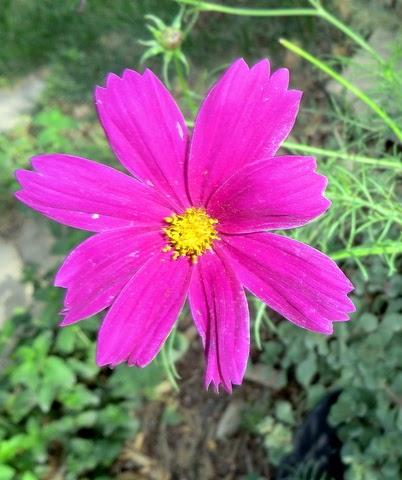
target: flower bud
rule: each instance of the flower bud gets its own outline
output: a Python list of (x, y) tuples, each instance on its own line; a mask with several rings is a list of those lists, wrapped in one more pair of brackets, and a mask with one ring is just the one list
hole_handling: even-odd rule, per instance
[(161, 33), (161, 43), (164, 48), (168, 50), (173, 50), (179, 48), (183, 42), (184, 36), (183, 32), (175, 28), (168, 27), (163, 31)]

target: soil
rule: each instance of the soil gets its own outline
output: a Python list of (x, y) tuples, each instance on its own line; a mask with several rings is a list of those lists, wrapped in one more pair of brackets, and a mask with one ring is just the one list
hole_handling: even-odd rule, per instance
[[(230, 396), (224, 392), (205, 391), (202, 387), (203, 369), (203, 354), (200, 343), (194, 340), (190, 349), (177, 367), (182, 378), (178, 395), (174, 392), (168, 393), (163, 401), (145, 403), (141, 417), (143, 418), (141, 432), (133, 442), (128, 445), (116, 467), (116, 471), (120, 472), (116, 478), (123, 480), (145, 479), (150, 480), (208, 480), (217, 479), (232, 480), (242, 478), (257, 472), (266, 480), (273, 478), (272, 473), (267, 461), (267, 453), (259, 438), (240, 424), (241, 406), (247, 402), (248, 405), (265, 401), (270, 393), (267, 387), (246, 381), (243, 385)], [(179, 421), (171, 426), (163, 420), (163, 412), (168, 404), (175, 405)], [(238, 419), (224, 416), (231, 404), (238, 405)]]

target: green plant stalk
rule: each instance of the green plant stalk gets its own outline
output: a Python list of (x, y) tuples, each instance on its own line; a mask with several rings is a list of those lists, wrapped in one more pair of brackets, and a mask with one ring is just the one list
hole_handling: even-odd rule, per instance
[(375, 166), (379, 168), (387, 168), (394, 169), (398, 171), (402, 171), (402, 162), (398, 162), (389, 160), (385, 160), (356, 155), (345, 152), (338, 151), (328, 150), (322, 148), (286, 141), (282, 146), (287, 149), (311, 154), (324, 156), (328, 158), (340, 158), (346, 160), (350, 160), (354, 162), (366, 164)]
[(198, 19), (199, 13), (198, 11), (194, 11), (191, 18), (190, 19), (184, 30), (184, 36), (186, 37), (188, 35), (195, 25)]
[[(402, 217), (399, 211), (401, 209), (383, 207), (377, 203), (371, 202), (355, 196), (349, 195), (347, 199), (349, 205), (353, 204), (362, 207), (367, 207), (383, 216), (386, 220), (392, 220), (396, 223), (402, 225)], [(339, 201), (345, 198), (344, 196), (335, 194), (330, 195), (331, 200), (337, 200)]]
[(397, 125), (380, 106), (361, 90), (346, 79), (326, 64), (300, 47), (286, 39), (280, 39), (279, 43), (286, 48), (307, 61), (331, 77), (363, 102), (376, 113), (395, 134), (398, 140), (402, 142), (402, 130)]
[(88, 337), (84, 332), (81, 327), (77, 325), (75, 332), (80, 339), (86, 347), (90, 346), (91, 345), (91, 341)]
[(187, 93), (189, 89), (181, 67), (179, 59), (175, 57), (174, 60), (174, 64), (180, 88), (183, 94), (187, 94)]
[[(393, 161), (389, 160), (385, 160), (362, 156), (339, 151), (329, 150), (321, 148), (293, 142), (289, 141), (284, 141), (282, 147), (291, 151), (302, 152), (314, 155), (320, 155), (329, 158), (338, 158), (375, 166), (379, 168), (385, 168), (394, 169), (398, 171), (402, 171), (402, 162)], [(190, 128), (194, 128), (194, 121), (186, 121), (186, 125)]]
[(319, 17), (325, 20), (336, 28), (354, 41), (358, 45), (372, 55), (379, 63), (384, 64), (384, 61), (377, 51), (376, 51), (365, 41), (363, 37), (356, 33), (346, 25), (326, 10), (322, 6), (319, 1), (315, 0), (309, 0), (309, 2), (316, 10)]
[(370, 246), (363, 246), (355, 247), (347, 249), (340, 250), (329, 254), (330, 257), (335, 260), (341, 260), (349, 258), (363, 257), (368, 256), (374, 255), (397, 254), (402, 253), (402, 242), (395, 242), (395, 244), (385, 243), (387, 244), (381, 244)]
[(257, 347), (260, 350), (262, 350), (262, 345), (260, 333), (261, 326), (265, 312), (266, 308), (265, 304), (261, 302), (258, 308), (254, 322), (254, 335)]
[(245, 16), (264, 17), (287, 16), (319, 16), (317, 9), (305, 8), (272, 9), (242, 8), (234, 7), (196, 0), (176, 0), (178, 3), (195, 7), (199, 11), (206, 11)]
[(171, 362), (169, 360), (165, 345), (164, 345), (160, 352), (162, 365), (163, 367), (167, 377), (171, 385), (175, 391), (179, 391), (179, 387), (176, 380), (174, 373), (174, 372), (171, 366)]
[(185, 100), (190, 111), (192, 112), (196, 111), (197, 107), (195, 102), (190, 93), (190, 89), (186, 79), (184, 75), (182, 67), (178, 58), (174, 57), (174, 64), (177, 77), (180, 89), (184, 99)]
[(199, 11), (206, 11), (243, 16), (262, 17), (295, 16), (314, 16), (323, 19), (329, 23), (347, 36), (362, 48), (368, 52), (379, 62), (383, 64), (384, 60), (363, 38), (322, 7), (320, 3), (313, 0), (308, 1), (315, 8), (298, 8), (276, 9), (242, 8), (201, 1), (197, 0), (175, 0), (181, 4), (193, 6)]

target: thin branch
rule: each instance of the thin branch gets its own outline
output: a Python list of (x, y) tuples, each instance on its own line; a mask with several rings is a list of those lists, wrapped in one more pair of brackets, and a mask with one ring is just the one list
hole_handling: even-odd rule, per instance
[(279, 43), (286, 48), (307, 61), (331, 77), (358, 98), (376, 113), (395, 134), (398, 140), (402, 142), (402, 131), (398, 126), (379, 105), (360, 89), (330, 67), (328, 65), (312, 55), (297, 45), (285, 39), (280, 39)]
[(236, 7), (195, 0), (176, 0), (178, 3), (195, 7), (199, 11), (205, 11), (222, 13), (242, 16), (265, 17), (290, 16), (319, 16), (320, 14), (317, 9), (305, 8), (272, 9), (246, 8)]
[(357, 258), (367, 256), (376, 255), (395, 254), (402, 253), (402, 242), (396, 242), (392, 243), (388, 242), (383, 244), (378, 244), (370, 246), (364, 246), (354, 247), (347, 249), (340, 250), (329, 254), (332, 259), (336, 260), (341, 260), (349, 258)]
[(351, 161), (375, 166), (379, 168), (387, 168), (394, 169), (398, 171), (402, 171), (402, 162), (393, 161), (391, 160), (371, 158), (346, 152), (330, 150), (287, 141), (281, 146), (292, 151), (308, 153), (315, 155), (320, 155), (329, 158), (338, 158)]

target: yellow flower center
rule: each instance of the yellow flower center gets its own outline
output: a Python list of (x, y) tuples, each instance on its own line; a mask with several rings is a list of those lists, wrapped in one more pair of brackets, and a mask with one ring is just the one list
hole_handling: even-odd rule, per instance
[(215, 226), (219, 221), (210, 217), (203, 208), (190, 207), (183, 214), (174, 214), (164, 219), (169, 226), (162, 229), (168, 240), (168, 245), (162, 249), (164, 252), (173, 251), (173, 259), (175, 260), (182, 256), (190, 257), (193, 263), (197, 263), (197, 259), (207, 250), (212, 250), (213, 241), (219, 239)]

